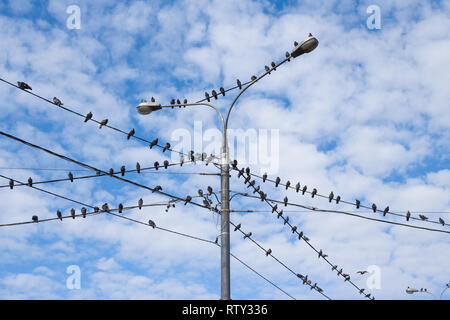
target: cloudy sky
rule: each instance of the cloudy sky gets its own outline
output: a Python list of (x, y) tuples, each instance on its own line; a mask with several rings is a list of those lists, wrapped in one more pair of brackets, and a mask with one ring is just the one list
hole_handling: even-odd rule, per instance
[[(252, 167), (252, 172), (308, 186), (327, 196), (331, 191), (349, 201), (359, 199), (366, 206), (390, 207), (391, 212), (423, 214), (435, 221), (440, 217), (450, 222), (450, 90), (450, 3), (445, 1), (241, 1), (60, 1), (1, 0), (0, 5), (0, 77), (11, 82), (26, 81), (35, 93), (51, 99), (56, 96), (68, 107), (86, 115), (90, 110), (98, 121), (107, 118), (109, 124), (128, 132), (134, 127), (138, 136), (170, 143), (176, 150), (201, 152), (218, 147), (219, 119), (214, 111), (203, 108), (166, 109), (146, 117), (137, 115), (135, 107), (143, 97), (167, 103), (172, 99), (202, 100), (205, 92), (232, 87), (264, 72), (264, 66), (284, 59), (284, 54), (311, 32), (319, 41), (318, 49), (282, 65), (243, 94), (232, 113), (229, 126), (235, 134), (254, 133), (253, 139), (231, 141), (240, 165)], [(92, 217), (0, 228), (0, 299), (220, 299), (220, 251), (216, 246), (157, 230), (102, 213)], [(448, 233), (420, 230), (331, 213), (305, 212), (289, 206), (284, 210), (297, 227), (356, 283), (379, 299), (433, 298), (427, 295), (405, 295), (406, 287), (425, 287), (438, 295), (450, 280), (450, 241)], [(156, 161), (178, 162), (179, 154), (154, 148), (109, 129), (98, 126), (1, 82), (0, 87), (0, 130), (101, 169), (152, 165)], [(332, 299), (362, 299), (357, 290), (339, 276), (303, 242), (297, 240), (286, 226), (269, 211), (270, 207), (257, 200), (234, 197), (231, 209), (260, 211), (251, 213), (231, 213), (231, 220), (253, 234), (253, 238), (299, 274), (306, 274)], [(91, 174), (80, 167), (3, 137), (0, 138), (0, 174), (23, 182), (66, 178), (69, 170), (76, 176)], [(141, 197), (146, 204), (170, 199), (129, 184), (103, 177), (75, 181), (43, 184), (41, 188), (90, 205), (135, 205)], [(0, 188), (0, 224), (55, 217), (57, 209), (68, 215), (72, 207), (79, 212), (81, 206), (23, 186), (12, 189)], [(220, 232), (216, 213), (179, 203), (175, 208), (153, 207), (129, 211), (123, 214), (144, 222), (153, 219), (158, 226), (215, 241)], [(164, 191), (183, 198), (209, 186), (220, 190), (219, 177), (194, 174), (218, 171), (211, 165), (197, 163), (139, 174), (129, 173), (124, 177), (150, 187), (161, 185)], [(323, 299), (240, 234), (231, 233), (231, 251), (297, 299)], [(233, 259), (231, 263), (232, 299), (289, 299), (283, 294)], [(355, 212), (356, 208), (284, 190), (266, 182), (261, 188), (274, 200), (286, 197), (298, 204)], [(71, 265), (81, 270), (81, 289), (72, 290), (66, 286)], [(405, 219), (360, 209), (360, 215), (401, 223)], [(213, 101), (224, 113), (238, 90)], [(240, 192), (250, 191), (233, 173), (230, 189)], [(409, 224), (449, 231), (449, 227), (412, 220)], [(372, 5), (379, 9), (380, 28), (373, 28), (373, 16)], [(357, 270), (370, 270), (369, 274), (358, 276)], [(1, 178), (0, 186), (8, 185), (8, 180)]]

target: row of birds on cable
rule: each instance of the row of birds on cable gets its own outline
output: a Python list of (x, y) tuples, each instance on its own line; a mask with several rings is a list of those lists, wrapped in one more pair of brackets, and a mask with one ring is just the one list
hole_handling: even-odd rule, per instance
[[(244, 175), (244, 172), (247, 174), (247, 179), (251, 178), (250, 168), (248, 166), (245, 170), (243, 168), (239, 170), (237, 168), (237, 162), (235, 159), (232, 163), (233, 168), (238, 170), (238, 178)], [(332, 190), (328, 197), (329, 204), (334, 200), (338, 205), (341, 200), (341, 196), (335, 196)], [(307, 191), (308, 188), (305, 184), (302, 189), (299, 181), (295, 186), (296, 193), (301, 191), (303, 196)], [(281, 181), (281, 177), (276, 177), (274, 182), (276, 187), (280, 186)], [(315, 188), (310, 192), (313, 199), (318, 193), (318, 190)], [(293, 187), (291, 187), (291, 182), (288, 180), (284, 185), (286, 190)], [(373, 212), (376, 213), (378, 209), (376, 204), (374, 202), (371, 207)], [(419, 218), (423, 221), (427, 221), (428, 217), (422, 214), (419, 214)], [(356, 199), (355, 203), (356, 209), (360, 208), (361, 204), (360, 200)], [(389, 211), (390, 209), (388, 205), (382, 212), (384, 217)], [(405, 217), (408, 222), (411, 217), (411, 212), (408, 210)], [(262, 177), (262, 181), (266, 182), (268, 177), (267, 173), (264, 173)], [(443, 218), (439, 217), (439, 223), (443, 226), (445, 226), (445, 222)], [(284, 205), (287, 206), (288, 204), (288, 199), (286, 196), (284, 199)], [(254, 179), (249, 187), (255, 184)], [(266, 195), (264, 195), (262, 200), (264, 202)]]
[[(246, 175), (245, 177), (244, 184), (249, 184), (249, 186), (253, 187), (255, 191), (259, 193), (262, 201), (266, 200), (267, 196), (257, 185), (255, 188), (255, 180), (250, 181), (251, 175), (250, 168), (243, 169), (243, 168), (239, 170), (237, 167), (237, 162), (235, 159), (232, 163), (233, 168), (239, 171), (238, 177), (244, 176), (244, 171)], [(284, 226), (289, 222), (289, 217), (283, 217), (283, 210), (278, 211), (278, 204), (272, 205), (272, 213), (276, 213), (278, 218), (282, 217), (284, 220)], [(293, 225), (291, 228), (292, 233), (298, 233), (298, 240), (303, 239), (308, 242), (311, 240), (303, 234), (303, 231), (297, 232), (297, 226)], [(338, 276), (342, 276), (344, 279), (344, 281), (350, 281), (350, 275), (343, 273), (342, 267), (338, 272)], [(321, 248), (318, 252), (318, 259), (322, 258), (326, 260), (328, 255), (324, 253)], [(287, 205), (288, 200), (286, 196), (283, 204)], [(270, 248), (266, 253), (267, 256), (272, 252)], [(235, 229), (236, 232), (240, 227), (240, 223)], [(339, 268), (336, 264), (332, 270)], [(370, 299), (370, 294), (365, 296)], [(364, 289), (361, 289), (360, 293), (364, 292)], [(279, 177), (276, 181), (280, 183)], [(365, 274), (362, 270), (360, 274)], [(265, 176), (264, 181), (268, 178)]]

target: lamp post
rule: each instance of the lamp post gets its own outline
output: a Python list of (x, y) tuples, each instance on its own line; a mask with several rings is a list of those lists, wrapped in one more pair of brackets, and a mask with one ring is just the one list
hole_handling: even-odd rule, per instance
[[(433, 293), (429, 291), (425, 288), (415, 289), (416, 288), (411, 288), (408, 286), (406, 290), (406, 293), (410, 294), (419, 293), (426, 293), (432, 295), (434, 299), (438, 299), (437, 298)], [(440, 296), (440, 300), (442, 300), (442, 297), (445, 291), (449, 288), (450, 288), (450, 283), (448, 283), (441, 293)]]
[[(255, 83), (268, 74), (271, 70), (264, 73), (259, 77), (251, 81), (234, 99), (227, 111), (226, 117), (224, 117), (221, 111), (215, 106), (209, 103), (200, 102), (194, 103), (173, 104), (169, 105), (161, 105), (152, 98), (152, 102), (142, 101), (137, 107), (138, 114), (147, 115), (153, 112), (165, 108), (182, 107), (187, 106), (191, 107), (198, 106), (206, 106), (212, 108), (219, 114), (222, 125), (222, 142), (220, 158), (221, 178), (221, 300), (230, 300), (230, 220), (229, 216), (230, 212), (229, 203), (229, 151), (227, 137), (228, 120), (232, 109), (239, 97), (250, 87)], [(309, 33), (308, 37), (299, 44), (296, 43), (294, 48), (288, 56), (281, 62), (272, 69), (277, 68), (291, 58), (295, 58), (303, 54), (313, 51), (318, 45), (318, 40)]]

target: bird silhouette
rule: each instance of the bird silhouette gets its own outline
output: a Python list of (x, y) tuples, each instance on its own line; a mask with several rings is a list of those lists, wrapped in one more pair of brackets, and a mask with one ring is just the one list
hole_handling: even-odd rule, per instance
[(210, 102), (210, 96), (208, 92), (205, 92), (205, 97), (208, 102)]
[(217, 92), (214, 90), (212, 90), (212, 95), (217, 101), (218, 96)]
[(123, 204), (121, 203), (119, 203), (118, 208), (118, 212), (121, 213), (123, 212)]
[(357, 271), (356, 273), (361, 275), (365, 275), (364, 274), (369, 272), (365, 270), (363, 271)]
[(267, 193), (266, 195), (265, 193), (261, 191), (260, 193), (261, 201), (265, 201), (267, 197)]
[(159, 185), (155, 187), (152, 191), (152, 193), (161, 191), (162, 189), (163, 188)]
[(240, 230), (241, 226), (240, 222), (236, 227), (235, 225), (234, 231)]
[(287, 191), (289, 187), (290, 187), (291, 183), (289, 180), (287, 181), (285, 187)]
[(9, 182), (9, 186), (11, 190), (14, 188), (14, 180), (10, 179)]
[(336, 204), (340, 204), (339, 203), (341, 199), (342, 198), (338, 195), (336, 198)]
[(445, 222), (440, 216), (439, 221), (439, 223), (442, 224), (443, 227), (445, 224)]
[(131, 130), (127, 135), (127, 140), (129, 140), (133, 135), (134, 137), (135, 131), (134, 127), (132, 130), (131, 128)]
[(158, 144), (158, 138), (157, 138), (155, 139), (151, 142), (149, 146), (151, 150), (152, 148), (154, 148), (152, 147)]
[(297, 193), (299, 192), (301, 186), (299, 182), (297, 183), (295, 188)]
[(359, 209), (360, 207), (360, 200), (356, 200), (356, 209)]
[(303, 236), (303, 238), (305, 241), (309, 241), (311, 239), (305, 236)]
[(215, 240), (215, 244), (218, 244), (219, 236), (217, 236)]
[(70, 181), (73, 182), (74, 180), (73, 174), (70, 172), (69, 171), (68, 176)]
[(328, 198), (329, 199), (329, 203), (331, 203), (334, 198), (334, 194), (332, 190)]
[(288, 52), (286, 52), (285, 55), (287, 59), (287, 61), (290, 61), (290, 53)]
[(377, 210), (377, 207), (373, 202), (372, 207), (372, 209), (375, 214)]
[(265, 70), (269, 75), (270, 73), (270, 67), (266, 65), (265, 66)]
[(273, 214), (276, 210), (277, 211), (278, 208), (276, 203), (272, 208), (272, 212)]
[(141, 210), (143, 205), (143, 200), (141, 197), (138, 201), (138, 206), (139, 210)]
[(237, 85), (240, 90), (242, 89), (242, 84), (240, 80), (238, 78), (237, 81)]
[(93, 115), (92, 112), (89, 112), (85, 117), (84, 123), (85, 122), (86, 122), (92, 119)]
[(288, 198), (289, 197), (285, 196), (284, 201), (284, 206), (286, 207), (288, 203)]
[(185, 108), (186, 106), (186, 105), (188, 102), (189, 101), (185, 98), (183, 102), (184, 106)]
[[(177, 104), (180, 105), (181, 105), (181, 102), (178, 98), (177, 100)], [(180, 107), (181, 109), (181, 106)]]
[(155, 161), (154, 163), (154, 167), (157, 171), (159, 167), (159, 162), (157, 161)]
[(109, 212), (110, 211), (109, 207), (107, 203), (104, 203), (102, 206), (102, 210), (106, 212)]
[(165, 169), (167, 169), (169, 165), (169, 161), (167, 160), (165, 160), (163, 164)]
[(297, 226), (293, 226), (292, 229), (292, 233), (294, 234), (297, 230)]
[(139, 162), (137, 162), (136, 165), (136, 170), (139, 175), (141, 168), (141, 167)]
[(122, 166), (121, 167), (120, 171), (122, 176), (124, 176), (126, 169), (124, 165)]
[(406, 219), (408, 222), (411, 216), (411, 214), (409, 210), (406, 215)]
[(284, 225), (286, 225), (289, 221), (289, 216), (286, 216), (285, 220), (284, 218)]
[(167, 142), (165, 146), (163, 147), (163, 151), (161, 152), (164, 152), (169, 149), (170, 149), (171, 146), (170, 143)]
[[(283, 211), (282, 209), (279, 213), (278, 211), (277, 218), (277, 219), (283, 216)], [(273, 210), (272, 212), (274, 212)]]
[(184, 206), (185, 205), (187, 205), (187, 203), (191, 202), (192, 198), (192, 197), (188, 195), (185, 200)]
[(281, 181), (280, 177), (277, 177), (275, 181), (275, 187), (279, 187), (278, 186)]
[(388, 206), (384, 209), (383, 213), (383, 217), (384, 216), (388, 213), (386, 212), (389, 212), (389, 206)]
[(71, 215), (74, 220), (75, 218), (75, 210), (73, 207), (70, 212), (71, 212)]
[(254, 75), (251, 76), (251, 81), (254, 81), (258, 78)]
[(304, 195), (307, 190), (307, 186), (305, 185), (302, 190), (302, 195)]
[(420, 219), (423, 221), (429, 220), (427, 219), (429, 218), (424, 215), (419, 215)]
[(28, 84), (24, 82), (18, 81), (17, 83), (19, 88), (23, 90), (32, 90), (32, 89)]
[(273, 251), (269, 248), (266, 252), (266, 256), (270, 255), (272, 252)]
[(303, 236), (303, 232), (302, 230), (299, 234), (298, 239), (299, 240), (301, 240)]
[(264, 183), (267, 179), (267, 175), (268, 177), (267, 173), (264, 173), (263, 176), (263, 181)]
[(180, 166), (182, 167), (184, 163), (185, 159), (184, 161), (184, 156), (181, 156), (180, 159)]
[(87, 211), (85, 207), (82, 207), (81, 209), (82, 217), (85, 218), (86, 218)]
[(271, 67), (272, 67), (275, 72), (276, 70), (276, 66), (275, 62), (272, 61), (271, 63)]
[(148, 222), (149, 226), (151, 226), (154, 230), (156, 227), (156, 225), (154, 221), (153, 220), (149, 220)]
[(219, 89), (222, 95), (225, 96), (225, 91), (223, 87), (219, 87), (221, 88)]
[(100, 211), (99, 207), (95, 206), (94, 208), (94, 212), (97, 213)]
[(62, 214), (60, 210), (57, 210), (57, 215), (58, 219), (62, 221), (63, 217), (62, 219)]
[[(173, 105), (175, 104), (175, 99), (171, 99), (170, 104)], [(173, 107), (172, 106), (172, 108), (173, 108)]]
[(32, 187), (33, 181), (31, 177), (29, 177), (28, 180), (28, 186)]
[(244, 239), (249, 238), (252, 236), (252, 232), (250, 232), (244, 235)]
[(38, 216), (34, 215), (32, 217), (32, 221), (36, 223), (38, 222)]
[(112, 168), (109, 169), (109, 174), (112, 176), (114, 173), (114, 169)]
[(99, 127), (100, 130), (103, 126), (107, 125), (108, 121), (108, 119), (105, 119), (101, 121), (98, 127)]
[(53, 97), (53, 103), (58, 106), (63, 106), (63, 104), (60, 99), (56, 98), (58, 97)]

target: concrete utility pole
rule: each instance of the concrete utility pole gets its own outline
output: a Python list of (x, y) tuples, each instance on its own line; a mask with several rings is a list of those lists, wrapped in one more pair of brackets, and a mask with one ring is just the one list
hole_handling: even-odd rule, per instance
[(205, 102), (162, 105), (157, 103), (153, 98), (151, 102), (143, 101), (137, 106), (137, 111), (144, 116), (163, 108), (169, 108), (189, 106), (207, 106), (214, 109), (219, 114), (222, 124), (222, 142), (220, 158), (221, 178), (221, 270), (221, 300), (230, 300), (230, 232), (229, 181), (229, 174), (230, 170), (229, 151), (227, 137), (227, 130), (229, 117), (232, 109), (239, 97), (252, 85), (290, 59), (312, 51), (318, 46), (318, 40), (310, 34), (307, 38), (299, 44), (295, 42), (295, 46), (291, 53), (286, 53), (286, 58), (281, 62), (273, 67), (257, 78), (253, 78), (240, 92), (235, 98), (229, 107), (225, 119), (219, 109), (215, 106)]

